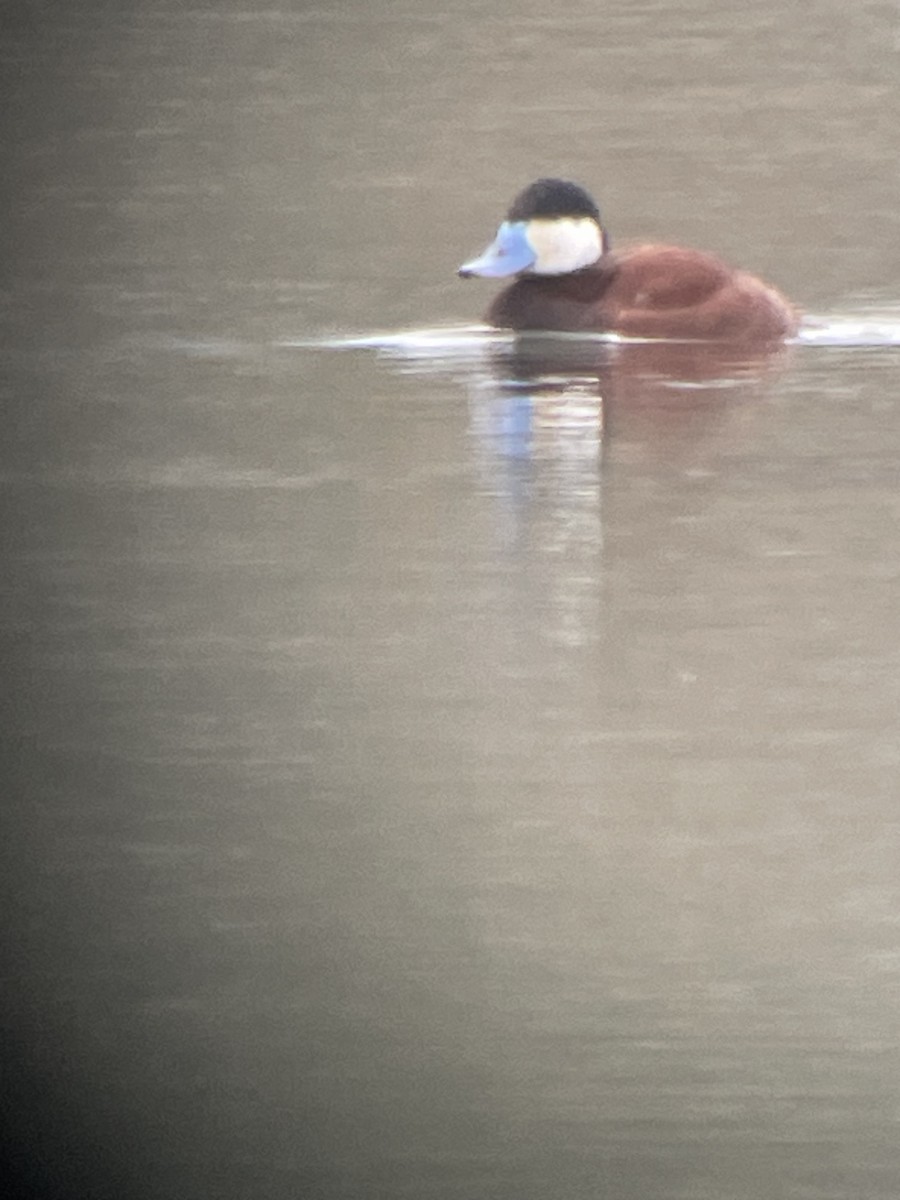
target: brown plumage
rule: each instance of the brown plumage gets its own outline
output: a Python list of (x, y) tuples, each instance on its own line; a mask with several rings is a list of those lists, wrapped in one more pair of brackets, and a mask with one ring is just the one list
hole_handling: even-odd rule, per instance
[(797, 331), (797, 316), (789, 302), (777, 290), (748, 273), (733, 270), (712, 254), (686, 248), (649, 244), (617, 254), (605, 254), (596, 264), (564, 276), (524, 275), (497, 296), (485, 316), (488, 324), (522, 330), (547, 330), (577, 332), (609, 331), (636, 337), (769, 340), (784, 339)]

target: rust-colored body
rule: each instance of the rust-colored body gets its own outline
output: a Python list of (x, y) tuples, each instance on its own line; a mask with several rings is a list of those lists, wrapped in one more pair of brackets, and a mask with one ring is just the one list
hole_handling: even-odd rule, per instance
[(712, 254), (687, 248), (650, 244), (603, 255), (595, 264), (574, 272), (560, 275), (522, 274), (494, 299), (485, 318), (494, 327), (567, 332), (612, 332), (636, 337), (754, 342), (777, 342), (796, 333), (799, 314), (778, 290), (752, 275), (734, 269)]

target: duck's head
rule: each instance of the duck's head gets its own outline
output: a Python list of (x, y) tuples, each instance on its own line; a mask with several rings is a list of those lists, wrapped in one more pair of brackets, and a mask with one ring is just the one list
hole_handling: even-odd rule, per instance
[(525, 272), (540, 275), (564, 275), (595, 263), (609, 249), (607, 236), (601, 224), (599, 209), (589, 194), (576, 183), (556, 178), (542, 178), (529, 185), (514, 200), (491, 245), (478, 257), (462, 265), (458, 272), (460, 276), (504, 277)]

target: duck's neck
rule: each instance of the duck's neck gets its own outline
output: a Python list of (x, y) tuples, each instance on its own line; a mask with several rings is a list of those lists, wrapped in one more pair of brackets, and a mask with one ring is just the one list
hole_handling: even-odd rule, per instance
[(581, 269), (565, 274), (532, 278), (541, 282), (548, 290), (580, 302), (587, 303), (593, 301), (606, 290), (616, 273), (618, 264), (615, 257), (606, 249), (601, 257)]

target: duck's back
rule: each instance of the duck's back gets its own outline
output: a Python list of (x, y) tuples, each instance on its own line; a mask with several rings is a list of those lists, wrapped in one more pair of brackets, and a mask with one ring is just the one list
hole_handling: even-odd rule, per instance
[(577, 332), (610, 331), (638, 337), (715, 339), (759, 341), (781, 339), (796, 331), (797, 317), (792, 307), (778, 291), (751, 275), (737, 271), (715, 256), (701, 251), (671, 246), (650, 244), (603, 256), (596, 264), (574, 274), (557, 276), (522, 276), (496, 298), (486, 317), (494, 325), (522, 329), (539, 329)]
[(616, 275), (602, 297), (603, 320), (620, 333), (641, 336), (747, 339), (782, 338), (796, 331), (797, 319), (793, 308), (779, 292), (752, 275), (734, 269), (714, 255), (702, 251), (662, 245), (642, 245), (618, 255)]

